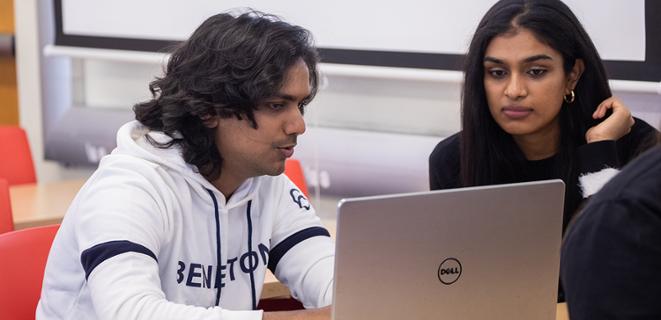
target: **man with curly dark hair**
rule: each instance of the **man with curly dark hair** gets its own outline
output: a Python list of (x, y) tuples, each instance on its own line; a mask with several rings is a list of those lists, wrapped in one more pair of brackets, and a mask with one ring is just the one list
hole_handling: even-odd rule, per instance
[[(304, 107), (313, 99), (318, 87), (317, 54), (308, 31), (265, 14), (251, 11), (240, 15), (218, 14), (208, 19), (172, 53), (163, 76), (151, 83), (152, 100), (134, 105), (136, 120), (118, 129), (116, 149), (101, 161), (98, 169), (81, 190), (68, 211), (55, 240), (49, 258), (37, 314), (38, 319), (293, 319), (329, 319), (332, 290), (333, 242), (301, 192), (283, 173), (285, 160), (293, 154), (298, 135), (305, 132)], [(257, 306), (267, 268), (310, 310), (283, 312), (262, 312)]]

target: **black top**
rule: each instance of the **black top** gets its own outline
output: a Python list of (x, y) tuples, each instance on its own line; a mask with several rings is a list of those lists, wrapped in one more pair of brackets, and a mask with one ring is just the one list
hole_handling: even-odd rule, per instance
[(571, 320), (592, 319), (661, 319), (661, 241), (661, 145), (642, 155), (626, 167), (597, 193), (593, 196), (584, 210), (568, 228), (562, 249), (561, 272)]
[[(617, 141), (603, 141), (587, 144), (579, 147), (576, 154), (579, 175), (598, 171), (606, 167), (618, 168), (627, 163), (640, 152), (644, 143), (648, 142), (653, 135), (657, 133), (656, 129), (640, 119), (636, 119), (631, 132)], [(429, 160), (429, 177), (431, 190), (455, 188), (462, 187), (459, 176), (460, 158), (460, 147), (461, 131), (439, 142), (431, 154)], [(543, 160), (527, 161), (522, 164), (515, 177), (511, 177), (503, 183), (532, 181), (563, 178), (557, 173), (563, 165), (555, 156)], [(564, 230), (582, 201), (582, 195), (578, 183), (578, 176), (574, 176), (571, 181), (564, 181), (566, 185), (563, 225)]]

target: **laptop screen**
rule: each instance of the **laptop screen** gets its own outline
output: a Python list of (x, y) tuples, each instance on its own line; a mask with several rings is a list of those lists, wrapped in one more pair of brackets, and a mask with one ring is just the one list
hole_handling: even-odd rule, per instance
[(341, 200), (338, 211), (333, 316), (338, 320), (361, 319), (554, 319), (556, 308), (564, 192), (564, 184), (560, 179), (523, 183), (349, 199)]

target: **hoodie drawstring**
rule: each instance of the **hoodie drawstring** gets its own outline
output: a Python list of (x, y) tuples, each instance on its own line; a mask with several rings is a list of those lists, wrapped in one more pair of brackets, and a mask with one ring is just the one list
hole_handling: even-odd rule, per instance
[(220, 276), (220, 272), (222, 264), (221, 249), (220, 227), (218, 203), (216, 198), (211, 190), (207, 189), (208, 192), (213, 202), (214, 206), (214, 211), (216, 231), (216, 240), (217, 244), (216, 253), (217, 257), (216, 278), (216, 282), (218, 287), (217, 290), (216, 301), (215, 305), (218, 306), (220, 300), (222, 287), (223, 287), (222, 283), (222, 279)]
[(253, 261), (252, 238), (252, 228), (251, 209), (252, 199), (247, 204), (247, 211), (246, 216), (247, 214), (248, 238), (248, 249), (249, 257), (248, 255), (249, 263), (250, 277), (252, 297), (252, 306), (253, 310), (257, 309), (256, 293), (254, 275)]

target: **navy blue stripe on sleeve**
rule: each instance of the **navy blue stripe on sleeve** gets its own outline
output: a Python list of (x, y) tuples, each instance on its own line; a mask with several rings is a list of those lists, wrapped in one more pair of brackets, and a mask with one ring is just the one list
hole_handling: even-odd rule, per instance
[(276, 245), (269, 253), (268, 269), (275, 273), (276, 268), (279, 262), (284, 255), (293, 247), (297, 244), (303, 241), (312, 237), (319, 236), (325, 236), (330, 237), (329, 232), (325, 228), (321, 227), (311, 227), (297, 232), (287, 238)]
[(81, 255), (81, 263), (85, 272), (85, 278), (86, 280), (94, 269), (104, 261), (117, 255), (129, 252), (135, 252), (147, 255), (158, 261), (154, 253), (144, 246), (125, 240), (119, 240), (117, 241), (111, 241), (98, 244), (83, 251)]

